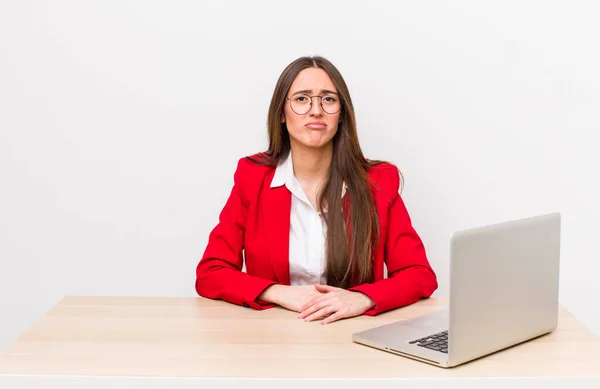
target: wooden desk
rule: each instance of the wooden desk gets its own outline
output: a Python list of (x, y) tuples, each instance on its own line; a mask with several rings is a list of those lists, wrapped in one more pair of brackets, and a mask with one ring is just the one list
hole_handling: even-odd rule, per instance
[(372, 387), (369, 383), (382, 387), (439, 387), (439, 378), (453, 378), (443, 381), (458, 383), (462, 387), (480, 388), (483, 380), (499, 380), (512, 379), (511, 388), (528, 387), (532, 380), (557, 379), (574, 387), (572, 383), (600, 388), (600, 339), (591, 333), (568, 312), (561, 307), (558, 329), (551, 334), (452, 369), (443, 369), (353, 343), (351, 339), (352, 333), (442, 308), (441, 300), (431, 299), (374, 317), (363, 316), (323, 325), (318, 322), (307, 323), (297, 318), (295, 313), (280, 308), (258, 311), (222, 302), (199, 298), (70, 297), (66, 297), (0, 354), (0, 388), (25, 387), (63, 388), (130, 387), (132, 379), (143, 380), (145, 387), (202, 387), (209, 383), (214, 387), (224, 387), (241, 378), (244, 387), (278, 388), (285, 384), (286, 389), (306, 386), (302, 379), (311, 377), (310, 387)]

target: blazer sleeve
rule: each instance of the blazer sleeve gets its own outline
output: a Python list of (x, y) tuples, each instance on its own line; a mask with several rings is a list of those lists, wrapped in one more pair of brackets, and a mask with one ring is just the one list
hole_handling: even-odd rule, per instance
[(429, 298), (438, 286), (436, 276), (428, 261), (423, 243), (413, 226), (405, 205), (398, 191), (399, 187), (399, 176), (397, 168), (385, 169), (387, 173), (384, 182), (388, 183), (390, 203), (388, 210), (388, 223), (386, 231), (381, 231), (381, 237), (385, 237), (384, 250), (384, 257), (389, 277), (372, 283), (361, 284), (348, 290), (361, 292), (372, 298), (377, 305), (363, 314), (371, 316), (396, 308), (414, 303), (423, 298)]
[(248, 273), (242, 272), (243, 258), (242, 254), (248, 205), (243, 196), (243, 181), (247, 176), (244, 171), (248, 162), (242, 158), (238, 163), (234, 178), (234, 185), (227, 201), (219, 216), (219, 222), (210, 233), (208, 243), (204, 253), (197, 267), (195, 289), (200, 296), (212, 299), (221, 299), (231, 303), (260, 310), (273, 307), (275, 305), (257, 299), (264, 289), (277, 282), (246, 274)]

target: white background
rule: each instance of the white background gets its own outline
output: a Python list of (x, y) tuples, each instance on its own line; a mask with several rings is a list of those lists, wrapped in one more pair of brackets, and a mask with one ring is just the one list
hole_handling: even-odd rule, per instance
[(194, 296), (195, 268), (231, 188), (233, 174), (238, 158), (267, 149), (266, 114), (276, 79), (287, 64), (302, 55), (322, 55), (331, 60), (345, 77), (355, 105), (361, 143), (366, 156), (398, 164), (406, 179), (403, 197), (441, 283), (436, 296), (448, 294), (448, 238), (454, 230), (555, 211), (563, 212), (563, 228), (560, 302), (600, 336), (600, 267), (598, 141), (591, 140), (600, 128), (600, 69), (598, 9), (591, 2), (467, 1), (430, 2), (219, 1), (0, 1), (0, 349), (10, 342), (65, 295)]

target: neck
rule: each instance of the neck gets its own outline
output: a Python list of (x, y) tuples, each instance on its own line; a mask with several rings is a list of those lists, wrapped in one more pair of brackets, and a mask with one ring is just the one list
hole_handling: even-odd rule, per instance
[(329, 169), (331, 164), (333, 149), (332, 144), (330, 141), (327, 145), (321, 148), (311, 148), (299, 146), (293, 144), (291, 145), (292, 155), (292, 159), (294, 170), (294, 174), (299, 181), (310, 182), (323, 182), (329, 174)]

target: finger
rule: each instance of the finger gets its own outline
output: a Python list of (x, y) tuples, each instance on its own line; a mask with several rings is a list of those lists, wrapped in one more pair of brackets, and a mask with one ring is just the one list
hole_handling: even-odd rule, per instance
[(346, 317), (344, 313), (341, 312), (343, 311), (338, 311), (321, 321), (321, 324), (325, 325)]
[(331, 301), (327, 300), (323, 300), (321, 301), (315, 301), (315, 303), (311, 305), (304, 310), (300, 310), (300, 312), (298, 316), (298, 318), (303, 318), (321, 309), (326, 306), (331, 305)]
[(331, 303), (330, 299), (323, 299), (320, 297), (316, 297), (318, 298), (315, 298), (310, 302), (306, 304), (306, 307), (303, 306), (299, 311), (299, 313), (298, 317), (301, 318), (305, 317), (315, 311), (322, 308), (327, 305), (330, 305)]
[[(306, 310), (313, 306), (317, 303), (317, 299), (321, 296), (319, 296), (310, 300), (299, 308), (299, 312), (301, 313)], [(300, 314), (297, 316), (300, 317)]]
[(336, 311), (334, 307), (330, 306), (325, 306), (309, 316), (304, 321), (308, 322), (325, 317), (330, 315)]
[(331, 292), (337, 290), (337, 288), (327, 285), (315, 284), (315, 289), (316, 289), (321, 292)]
[(299, 311), (303, 311), (307, 309), (311, 306), (315, 304), (329, 300), (331, 297), (331, 295), (325, 294), (315, 297), (301, 307), (300, 307)]

